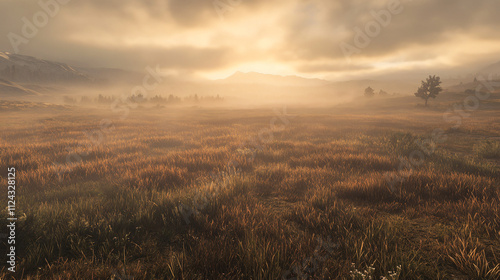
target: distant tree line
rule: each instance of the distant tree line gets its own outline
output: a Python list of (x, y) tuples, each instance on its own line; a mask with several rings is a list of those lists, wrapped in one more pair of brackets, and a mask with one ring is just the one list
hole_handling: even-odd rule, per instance
[[(137, 95), (133, 95), (128, 98), (131, 102), (142, 104), (142, 103), (159, 104), (172, 104), (189, 103), (193, 104), (198, 103), (216, 103), (224, 101), (224, 98), (218, 95), (214, 96), (203, 96), (199, 97), (197, 94), (189, 96), (183, 98), (171, 94), (167, 97), (163, 97), (162, 95), (156, 95), (152, 97), (148, 98), (143, 96), (141, 93)], [(91, 98), (87, 96), (82, 96), (79, 100), (75, 97), (68, 96), (64, 96), (63, 99), (64, 103), (69, 104), (89, 104), (93, 103), (98, 104), (112, 104), (116, 100), (116, 96), (107, 96), (100, 94), (95, 98)]]
[[(370, 97), (374, 97), (376, 94), (374, 89), (369, 86), (369, 87), (365, 89), (364, 96), (370, 98)], [(383, 97), (388, 96), (388, 93), (385, 91), (381, 89), (380, 90), (378, 93), (379, 96)]]

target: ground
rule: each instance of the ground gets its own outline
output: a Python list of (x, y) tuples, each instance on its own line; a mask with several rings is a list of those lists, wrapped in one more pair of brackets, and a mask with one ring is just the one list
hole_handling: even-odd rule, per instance
[[(295, 105), (254, 108), (157, 107), (145, 106), (120, 112), (104, 106), (98, 108), (2, 103), (0, 149), (0, 180), (6, 183), (7, 167), (16, 167), (17, 272), (13, 275), (4, 268), (0, 271), (0, 278), (47, 279), (169, 279), (337, 279), (351, 279), (357, 271), (371, 270), (376, 279), (396, 271), (400, 279), (500, 279), (500, 174), (500, 106), (498, 92), (469, 112), (445, 114), (455, 103), (462, 104), (466, 94), (444, 93), (426, 108), (414, 97), (379, 98), (340, 105), (305, 108)], [(6, 220), (8, 213), (2, 212), (1, 220)]]

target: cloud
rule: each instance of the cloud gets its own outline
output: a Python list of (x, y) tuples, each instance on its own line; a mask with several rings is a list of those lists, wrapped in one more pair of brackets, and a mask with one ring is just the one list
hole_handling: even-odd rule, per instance
[(357, 0), (353, 1), (342, 1), (331, 4), (325, 4), (320, 1), (308, 1), (298, 4), (303, 7), (301, 13), (288, 19), (287, 37), (283, 47), (285, 54), (293, 53), (298, 58), (308, 59), (341, 58), (345, 56), (339, 45), (343, 42), (357, 47), (354, 40), (358, 29), (367, 36), (366, 29), (370, 22), (378, 22), (373, 14), (387, 13), (389, 3), (399, 3), (402, 10), (399, 14), (390, 14), (390, 19), (385, 27), (379, 23), (380, 30), (379, 34), (369, 39), (371, 43), (361, 51), (360, 57), (379, 57), (410, 48), (422, 47), (429, 48), (433, 45), (448, 41), (457, 34), (470, 36), (470, 40), (482, 34), (491, 39), (496, 40), (493, 35), (498, 33), (497, 27), (500, 23), (500, 18), (496, 15), (500, 7), (500, 2), (491, 0), (481, 1), (454, 0), (432, 1), (428, 0), (414, 1), (400, 1), (394, 0), (369, 2)]
[(351, 71), (370, 70), (375, 68), (371, 65), (366, 65), (342, 63), (334, 63), (322, 62), (320, 63), (304, 63), (298, 64), (295, 68), (298, 72), (305, 73), (335, 73), (340, 72)]
[[(178, 46), (169, 48), (161, 47), (148, 47), (112, 48), (89, 46), (78, 44), (61, 43), (66, 48), (61, 48), (57, 54), (47, 54), (43, 56), (49, 59), (66, 61), (70, 63), (88, 67), (107, 67), (131, 69), (142, 69), (148, 65), (158, 65), (164, 69), (184, 71), (202, 71), (215, 70), (232, 65), (232, 62), (237, 55), (231, 49), (225, 48), (199, 48), (191, 46)], [(43, 47), (47, 48), (51, 45), (46, 43)], [(81, 61), (82, 57), (86, 58), (86, 61)]]
[[(423, 0), (416, 1), (406, 0), (399, 1), (402, 11), (391, 15), (387, 25), (380, 23), (380, 32), (375, 36), (369, 37), (370, 43), (361, 48), (355, 44), (355, 36), (360, 29), (365, 33), (368, 25), (377, 21), (375, 14), (384, 14), (390, 5), (397, 5), (396, 0), (342, 0), (334, 1), (312, 0), (267, 1), (261, 0), (215, 0), (227, 7), (221, 20), (212, 0), (96, 0), (76, 1), (72, 0), (60, 9), (29, 43), (20, 45), (21, 53), (82, 65), (97, 64), (104, 66), (142, 69), (145, 64), (159, 63), (170, 69), (206, 72), (228, 69), (238, 70), (238, 65), (267, 65), (274, 63), (282, 66), (270, 67), (266, 69), (294, 69), (299, 74), (351, 74), (377, 71), (378, 65), (424, 65), (441, 69), (451, 66), (464, 67), (474, 59), (474, 50), (480, 60), (498, 61), (496, 48), (499, 44), (500, 2), (495, 0), (443, 0), (439, 1)], [(0, 27), (0, 48), (5, 51), (13, 51), (7, 35), (12, 32), (20, 35), (23, 25), (22, 17), (32, 20), (33, 15), (41, 9), (37, 1), (20, 0), (14, 1), (0, 0), (0, 17), (3, 23)], [(352, 45), (358, 49), (347, 61), (341, 43)], [(475, 44), (485, 46), (482, 50), (474, 48)], [(41, 0), (46, 3), (54, 0)]]

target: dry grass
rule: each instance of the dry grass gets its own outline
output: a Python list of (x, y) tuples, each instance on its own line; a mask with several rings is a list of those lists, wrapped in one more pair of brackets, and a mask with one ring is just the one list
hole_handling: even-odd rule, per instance
[[(495, 147), (481, 142), (498, 136), (498, 127), (490, 126), (492, 117), (498, 122), (498, 111), (476, 112), (473, 122), (465, 122), (460, 132), (448, 133), (448, 140), (442, 144), (418, 166), (414, 166), (410, 175), (390, 189), (385, 173), (397, 173), (400, 160), (419, 147), (414, 145), (415, 139), (426, 139), (434, 128), (446, 128), (440, 113), (417, 108), (398, 115), (382, 111), (342, 113), (324, 109), (313, 110), (289, 108), (288, 125), (282, 129), (274, 129), (272, 141), (261, 141), (258, 136), (275, 116), (271, 110), (205, 110), (200, 108), (137, 110), (124, 120), (108, 111), (75, 109), (74, 113), (64, 109), (37, 115), (26, 112), (13, 114), (0, 113), (5, 123), (1, 140), (0, 171), (14, 165), (18, 171), (18, 248), (19, 264), (17, 278), (32, 279), (126, 279), (125, 274), (140, 279), (280, 279), (285, 272), (307, 275), (312, 279), (347, 279), (353, 266), (362, 269), (372, 266), (376, 277), (387, 276), (400, 265), (402, 279), (499, 279), (500, 199), (498, 161), (482, 157)], [(13, 277), (4, 268), (0, 273), (2, 280)], [(328, 239), (330, 246), (319, 246)], [(65, 164), (67, 157), (74, 163)]]

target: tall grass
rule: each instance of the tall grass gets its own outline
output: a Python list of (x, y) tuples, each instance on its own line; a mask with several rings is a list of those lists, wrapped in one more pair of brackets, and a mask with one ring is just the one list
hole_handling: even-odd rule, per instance
[[(475, 279), (498, 279), (498, 264), (500, 199), (498, 165), (477, 160), (477, 156), (493, 156), (498, 145), (486, 142), (475, 145), (476, 155), (457, 153), (454, 142), (442, 145), (406, 178), (390, 189), (385, 176), (386, 172), (398, 172), (399, 159), (415, 149), (415, 139), (424, 139), (430, 123), (412, 122), (410, 118), (379, 115), (375, 120), (364, 115), (326, 116), (302, 115), (267, 143), (259, 142), (257, 135), (272, 115), (265, 112), (249, 112), (244, 119), (233, 113), (225, 120), (213, 116), (203, 122), (192, 118), (162, 121), (154, 112), (143, 112), (123, 121), (115, 121), (113, 131), (106, 132), (97, 144), (83, 132), (99, 129), (99, 119), (112, 116), (95, 112), (98, 117), (59, 116), (7, 131), (0, 145), (0, 171), (14, 165), (18, 171), (18, 239), (19, 273), (13, 276), (32, 279), (126, 279), (129, 275), (139, 279), (280, 279), (288, 270), (292, 276), (299, 272), (312, 279), (349, 279), (353, 271), (352, 262), (360, 271), (370, 267), (373, 276), (403, 279), (449, 279), (453, 277), (467, 277)], [(389, 128), (373, 130), (373, 121), (391, 123)], [(330, 240), (331, 248), (318, 249), (318, 240)], [(179, 208), (181, 204), (196, 210), (186, 217)], [(80, 156), (81, 160), (65, 164), (69, 153)], [(228, 163), (237, 163), (238, 172), (228, 172)], [(0, 272), (2, 280), (13, 277), (3, 268)], [(470, 147), (475, 143), (464, 137)], [(466, 228), (468, 234), (456, 234)]]

